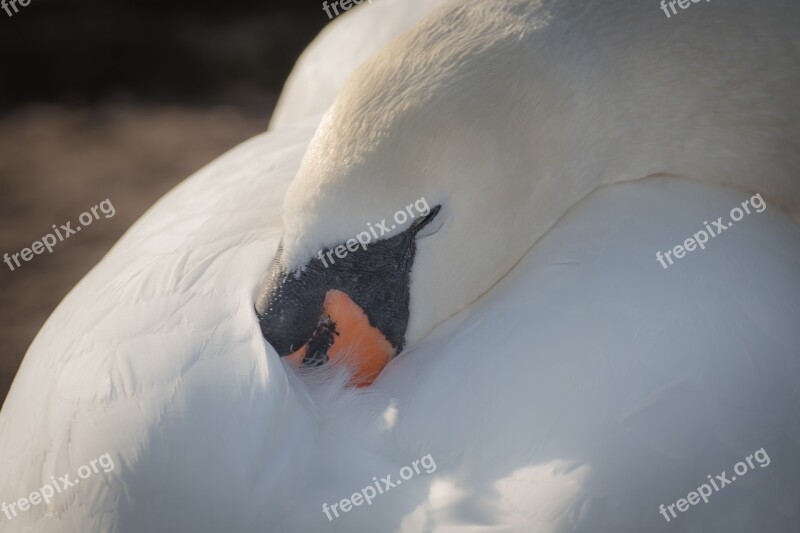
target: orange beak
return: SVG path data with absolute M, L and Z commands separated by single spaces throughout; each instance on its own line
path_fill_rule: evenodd
M 363 387 L 370 385 L 394 355 L 394 349 L 379 329 L 370 325 L 367 315 L 346 293 L 338 290 L 328 290 L 323 305 L 323 317 L 327 317 L 334 325 L 334 342 L 327 351 L 328 360 L 335 366 L 349 366 L 352 372 L 350 386 Z M 298 350 L 286 357 L 298 365 L 302 364 L 308 350 L 308 342 Z

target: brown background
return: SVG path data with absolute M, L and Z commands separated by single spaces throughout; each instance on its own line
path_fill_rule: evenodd
M 0 262 L 0 401 L 4 399 L 28 345 L 58 303 L 138 217 L 161 196 L 187 176 L 233 146 L 265 129 L 286 75 L 301 51 L 328 20 L 316 0 L 295 4 L 268 6 L 266 2 L 204 2 L 62 1 L 34 0 L 10 18 L 0 9 L 0 254 L 15 254 L 50 231 L 53 224 L 66 224 L 108 197 L 116 210 L 115 217 L 98 221 L 13 271 Z

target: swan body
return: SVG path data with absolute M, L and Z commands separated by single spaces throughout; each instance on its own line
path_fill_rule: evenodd
M 747 197 L 735 191 L 669 177 L 601 188 L 567 214 L 495 289 L 399 356 L 365 393 L 343 388 L 341 379 L 308 385 L 264 343 L 251 309 L 252 293 L 278 239 L 280 189 L 287 186 L 305 142 L 266 134 L 235 150 L 177 188 L 154 207 L 62 303 L 33 343 L 0 416 L 0 455 L 3 461 L 0 501 L 12 501 L 108 452 L 118 467 L 60 496 L 46 512 L 39 506 L 0 526 L 2 532 L 181 531 L 449 531 L 481 526 L 490 530 L 537 531 L 793 531 L 800 523 L 796 501 L 800 431 L 795 414 L 800 406 L 797 312 L 800 283 L 800 229 L 774 205 L 738 223 L 704 251 L 665 271 L 654 259 L 654 251 L 691 235 L 708 214 L 723 214 Z M 772 461 L 669 524 L 657 510 L 763 446 Z M 437 468 L 330 522 L 321 507 L 347 496 L 429 453 Z M 270 202 L 272 215 L 264 218 L 264 202 Z
M 795 106 L 786 93 L 796 78 L 796 41 L 777 30 L 797 12 L 789 3 L 769 1 L 754 9 L 732 0 L 704 22 L 718 30 L 718 43 L 697 35 L 691 10 L 657 28 L 644 7 L 614 2 L 592 6 L 551 2 L 458 3 L 440 10 L 363 66 L 315 131 L 316 124 L 275 129 L 236 148 L 177 187 L 148 211 L 63 301 L 34 339 L 0 414 L 0 502 L 14 502 L 107 452 L 116 466 L 9 520 L 0 514 L 0 532 L 99 532 L 534 531 L 547 533 L 645 531 L 798 531 L 800 341 L 800 229 L 790 215 L 796 206 Z M 300 373 L 263 340 L 252 304 L 282 238 L 288 262 L 303 263 L 319 247 L 353 235 L 420 196 L 442 204 L 442 226 L 420 239 L 410 287 L 412 298 L 408 345 L 367 390 L 348 389 L 343 371 Z M 762 192 L 768 208 L 743 219 L 707 245 L 664 271 L 654 257 L 751 196 Z M 667 523 L 658 505 L 669 504 L 762 447 L 772 460 Z M 428 455 L 437 466 L 330 521 L 322 509 Z M 709 65 L 655 57 L 672 35 L 679 55 L 702 37 L 710 58 L 722 48 L 739 51 L 724 77 L 688 78 Z M 512 91 L 493 101 L 486 92 L 487 76 L 512 75 Z M 730 25 L 744 14 L 758 32 L 749 49 Z M 666 111 L 645 106 L 652 97 L 640 84 L 672 103 Z M 767 47 L 779 51 L 771 65 L 758 62 Z M 630 78 L 633 62 L 653 75 Z M 730 102 L 705 96 L 724 87 Z M 615 17 L 638 37 L 620 36 Z M 432 51 L 417 62 L 417 45 Z

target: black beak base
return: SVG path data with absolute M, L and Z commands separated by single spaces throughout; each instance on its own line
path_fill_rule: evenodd
M 438 213 L 442 206 L 435 206 L 425 217 L 418 220 L 401 234 L 360 247 L 342 257 L 328 253 L 339 246 L 323 250 L 302 268 L 289 271 L 283 261 L 283 247 L 279 246 L 268 275 L 258 294 L 255 307 L 263 336 L 282 357 L 293 353 L 307 343 L 309 347 L 304 362 L 313 366 L 322 364 L 337 332 L 335 323 L 323 315 L 323 303 L 329 290 L 337 290 L 346 293 L 367 315 L 370 325 L 380 330 L 398 354 L 403 349 L 409 317 L 410 277 L 416 251 L 416 236 Z

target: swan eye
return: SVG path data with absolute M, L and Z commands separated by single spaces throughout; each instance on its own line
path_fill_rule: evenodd
M 411 231 L 415 234 L 417 239 L 424 238 L 432 235 L 439 231 L 443 227 L 446 216 L 440 213 L 442 205 L 437 205 L 431 209 L 430 213 L 412 225 Z

